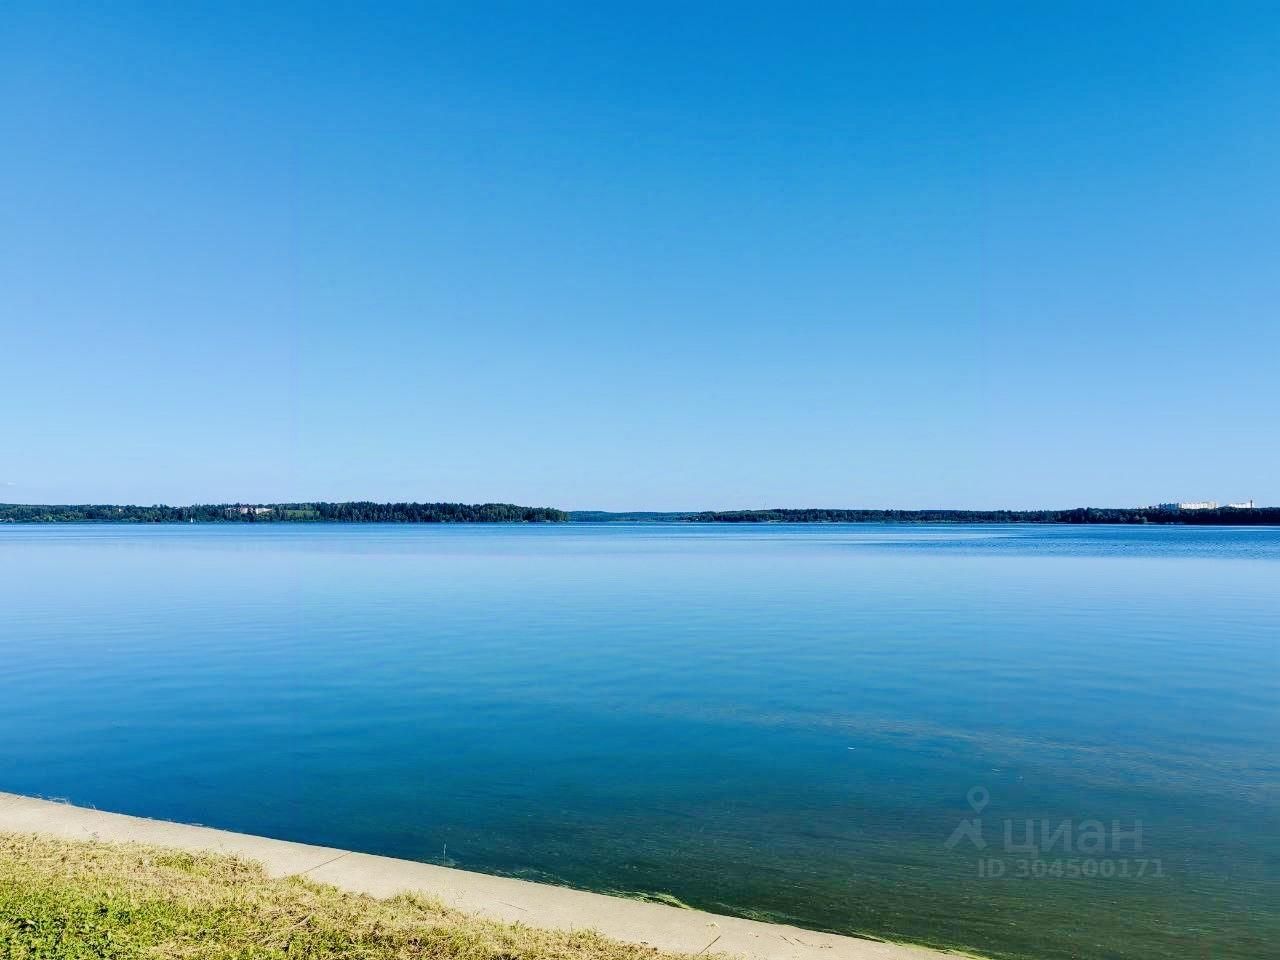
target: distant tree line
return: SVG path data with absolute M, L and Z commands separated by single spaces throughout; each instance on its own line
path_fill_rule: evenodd
M 1084 508 L 1028 511 L 931 509 L 927 510 L 782 509 L 736 511 L 611 513 L 595 511 L 567 512 L 553 508 L 494 503 L 473 505 L 456 503 L 381 503 L 361 501 L 340 503 L 210 504 L 179 507 L 122 505 L 30 505 L 0 504 L 0 522 L 29 523 L 112 522 L 121 523 L 268 523 L 291 522 L 342 523 L 476 523 L 611 522 L 629 521 L 730 523 L 996 523 L 1280 525 L 1280 507 L 1243 509 L 1226 507 L 1202 510 L 1175 510 L 1159 508 Z
M 1028 511 L 994 510 L 987 511 L 943 509 L 919 510 L 776 509 L 741 511 L 714 511 L 684 514 L 680 519 L 690 522 L 742 523 L 779 522 L 801 523 L 828 522 L 850 523 L 871 522 L 964 523 L 1157 524 L 1232 525 L 1280 525 L 1280 507 L 1242 509 L 1226 507 L 1201 510 L 1174 510 L 1153 507 L 1149 508 L 1078 508 L 1063 510 L 1032 510 Z
M 37 523 L 104 522 L 133 523 L 264 523 L 287 522 L 386 523 L 496 523 L 565 522 L 569 518 L 566 512 L 552 508 L 537 508 L 498 503 L 472 505 L 457 503 L 379 503 L 363 501 L 339 503 L 210 504 L 175 507 L 164 505 L 144 506 L 126 505 L 30 505 L 0 504 L 0 522 Z

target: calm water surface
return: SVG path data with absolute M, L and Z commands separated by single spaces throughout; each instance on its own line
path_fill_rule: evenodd
M 1015 957 L 1254 957 L 1273 954 L 1280 933 L 1280 529 L 931 526 L 82 526 L 0 526 L 0 788 L 133 813 L 607 890 L 670 894 L 696 906 L 819 928 L 944 943 Z M 1037 843 L 1057 832 L 1052 849 L 1026 850 L 1028 817 Z M 1081 823 L 1104 824 L 1103 850 Z

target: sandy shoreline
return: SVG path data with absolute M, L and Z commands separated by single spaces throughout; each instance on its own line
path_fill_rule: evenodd
M 8 793 L 0 793 L 0 831 L 118 842 L 137 842 L 192 851 L 214 851 L 258 861 L 273 876 L 301 875 L 349 891 L 384 897 L 410 890 L 427 893 L 464 912 L 499 920 L 558 930 L 593 929 L 613 939 L 689 953 L 725 953 L 756 960 L 922 960 L 958 956 L 930 948 L 814 932 L 790 926 L 719 915 L 404 860 L 106 812 Z

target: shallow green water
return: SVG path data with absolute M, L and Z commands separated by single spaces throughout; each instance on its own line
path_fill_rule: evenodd
M 835 930 L 967 946 L 991 954 L 1033 957 L 1259 957 L 1280 939 L 1280 529 L 818 526 L 290 527 L 0 527 L 0 788 L 110 809 L 609 890 L 669 893 L 693 905 Z

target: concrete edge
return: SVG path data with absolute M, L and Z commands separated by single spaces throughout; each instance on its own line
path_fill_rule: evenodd
M 0 792 L 0 832 L 37 834 L 70 839 L 141 843 L 192 851 L 213 851 L 257 861 L 274 877 L 301 875 L 348 891 L 382 897 L 412 891 L 428 895 L 465 912 L 497 920 L 556 930 L 592 929 L 612 939 L 693 954 L 710 953 L 739 955 L 747 960 L 935 960 L 963 955 L 917 946 L 820 933 L 782 924 L 773 924 L 398 859 L 81 808 L 65 803 Z

